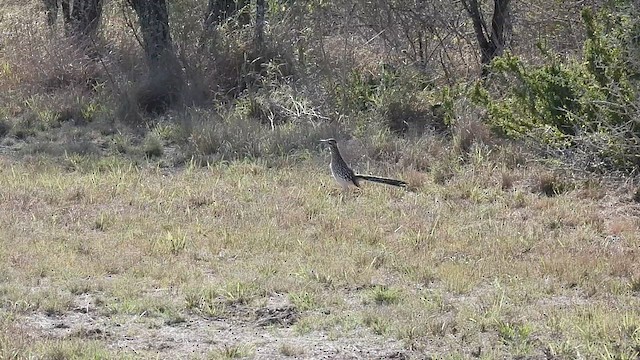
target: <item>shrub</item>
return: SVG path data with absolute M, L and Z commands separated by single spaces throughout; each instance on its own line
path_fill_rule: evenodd
M 377 71 L 353 69 L 343 81 L 335 87 L 333 95 L 340 111 L 350 115 L 355 115 L 363 113 L 373 116 L 381 116 L 389 130 L 397 134 L 402 134 L 412 130 L 417 133 L 421 133 L 427 129 L 444 130 L 449 124 L 448 109 L 443 109 L 440 97 L 447 99 L 452 97 L 449 93 L 450 89 L 446 86 L 440 95 L 432 91 L 434 84 L 421 72 L 409 67 L 397 69 L 387 64 L 381 64 Z
M 633 119 L 638 116 L 636 87 L 634 81 L 638 74 L 637 56 L 634 52 L 636 38 L 640 35 L 640 24 L 631 16 L 637 12 L 632 6 L 622 10 L 606 9 L 596 13 L 588 8 L 583 11 L 582 16 L 587 32 L 583 50 L 583 61 L 567 60 L 538 45 L 546 60 L 539 66 L 526 65 L 520 58 L 508 53 L 492 62 L 493 78 L 485 83 L 477 83 L 471 94 L 471 98 L 487 110 L 488 120 L 493 129 L 509 137 L 526 138 L 549 147 L 556 153 L 593 171 L 623 170 L 631 171 L 639 164 L 638 149 L 640 142 L 640 129 Z
M 146 156 L 150 158 L 158 157 L 162 156 L 164 151 L 163 144 L 159 137 L 156 135 L 151 133 L 145 138 L 143 146 L 143 150 Z

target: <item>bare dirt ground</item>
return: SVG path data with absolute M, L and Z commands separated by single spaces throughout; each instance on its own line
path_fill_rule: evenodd
M 271 296 L 266 306 L 255 310 L 242 306 L 235 307 L 233 316 L 224 318 L 206 318 L 193 314 L 176 324 L 158 323 L 140 316 L 119 315 L 113 318 L 99 313 L 95 306 L 93 296 L 84 294 L 76 297 L 74 310 L 58 314 L 37 313 L 23 316 L 18 322 L 24 331 L 34 337 L 45 337 L 53 339 L 65 339 L 74 338 L 96 340 L 107 344 L 109 348 L 135 354 L 142 357 L 156 357 L 164 359 L 188 359 L 197 358 L 220 349 L 229 349 L 241 345 L 242 356 L 249 356 L 256 359 L 278 359 L 292 357 L 303 359 L 407 359 L 409 354 L 401 342 L 373 334 L 365 329 L 354 332 L 347 332 L 332 336 L 318 331 L 300 334 L 291 327 L 298 320 L 299 314 L 284 296 Z

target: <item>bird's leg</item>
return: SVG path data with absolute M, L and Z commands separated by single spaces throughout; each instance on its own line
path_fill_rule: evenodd
M 349 186 L 345 184 L 341 184 L 340 198 L 340 202 L 344 202 L 344 198 L 345 194 L 348 194 L 349 188 Z

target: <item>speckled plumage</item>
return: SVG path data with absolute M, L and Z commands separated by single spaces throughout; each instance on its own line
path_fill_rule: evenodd
M 359 181 L 362 180 L 381 183 L 401 187 L 406 187 L 407 183 L 403 181 L 399 180 L 374 176 L 355 174 L 351 168 L 347 164 L 342 157 L 338 148 L 336 139 L 331 138 L 330 139 L 320 140 L 329 146 L 331 153 L 331 158 L 330 169 L 335 180 L 339 183 L 343 190 L 347 190 L 350 185 L 353 185 L 359 187 Z

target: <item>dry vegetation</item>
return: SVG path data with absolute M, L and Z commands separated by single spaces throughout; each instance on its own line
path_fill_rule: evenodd
M 2 358 L 41 356 L 45 358 L 90 357 L 172 358 L 256 356 L 266 358 L 297 356 L 306 358 L 339 357 L 392 358 L 396 356 L 450 358 L 636 358 L 640 341 L 638 246 L 640 242 L 638 208 L 624 188 L 610 190 L 596 183 L 555 179 L 539 166 L 509 168 L 479 148 L 468 163 L 455 165 L 445 183 L 438 183 L 435 172 L 398 171 L 415 186 L 411 192 L 372 185 L 342 199 L 319 155 L 275 168 L 256 161 L 235 162 L 203 168 L 168 170 L 145 166 L 141 168 L 109 157 L 100 164 L 78 163 L 66 168 L 43 161 L 15 162 L 4 158 L 0 174 L 2 332 L 0 346 Z M 538 187 L 554 186 L 562 180 L 564 192 L 547 197 Z M 444 165 L 441 160 L 433 160 L 434 169 Z
M 391 43 L 406 40 L 410 26 L 382 33 L 345 24 L 330 35 L 314 29 L 349 13 L 341 1 L 331 19 L 316 9 L 307 19 L 272 11 L 270 61 L 260 70 L 246 70 L 247 29 L 220 28 L 215 49 L 195 35 L 205 1 L 173 1 L 174 40 L 182 61 L 191 58 L 193 104 L 154 117 L 138 108 L 142 68 L 139 47 L 130 33 L 134 15 L 119 1 L 106 1 L 99 62 L 74 51 L 73 43 L 45 27 L 40 2 L 5 1 L 0 7 L 0 336 L 0 359 L 185 359 L 276 358 L 455 359 L 637 359 L 640 353 L 640 195 L 635 177 L 604 177 L 565 169 L 573 164 L 550 161 L 524 144 L 497 138 L 482 121 L 484 115 L 464 97 L 447 96 L 439 87 L 476 69 L 469 43 L 452 36 L 439 40 L 462 47 L 433 53 L 440 63 L 453 62 L 445 69 L 417 69 L 408 64 L 388 83 L 379 61 L 394 61 L 407 54 Z M 344 195 L 330 177 L 327 154 L 317 140 L 337 136 L 344 154 L 359 172 L 398 177 L 411 184 L 407 190 L 369 184 Z M 521 31 L 557 8 L 541 1 L 515 7 L 520 12 L 514 38 L 523 44 L 515 52 L 529 53 L 533 34 Z M 570 14 L 549 21 L 550 42 L 565 55 L 579 51 L 564 39 L 580 41 L 582 33 L 561 21 L 575 21 Z M 290 40 L 290 27 L 308 42 L 306 50 Z M 354 6 L 353 18 L 376 16 Z M 374 92 L 362 85 L 380 81 Z

